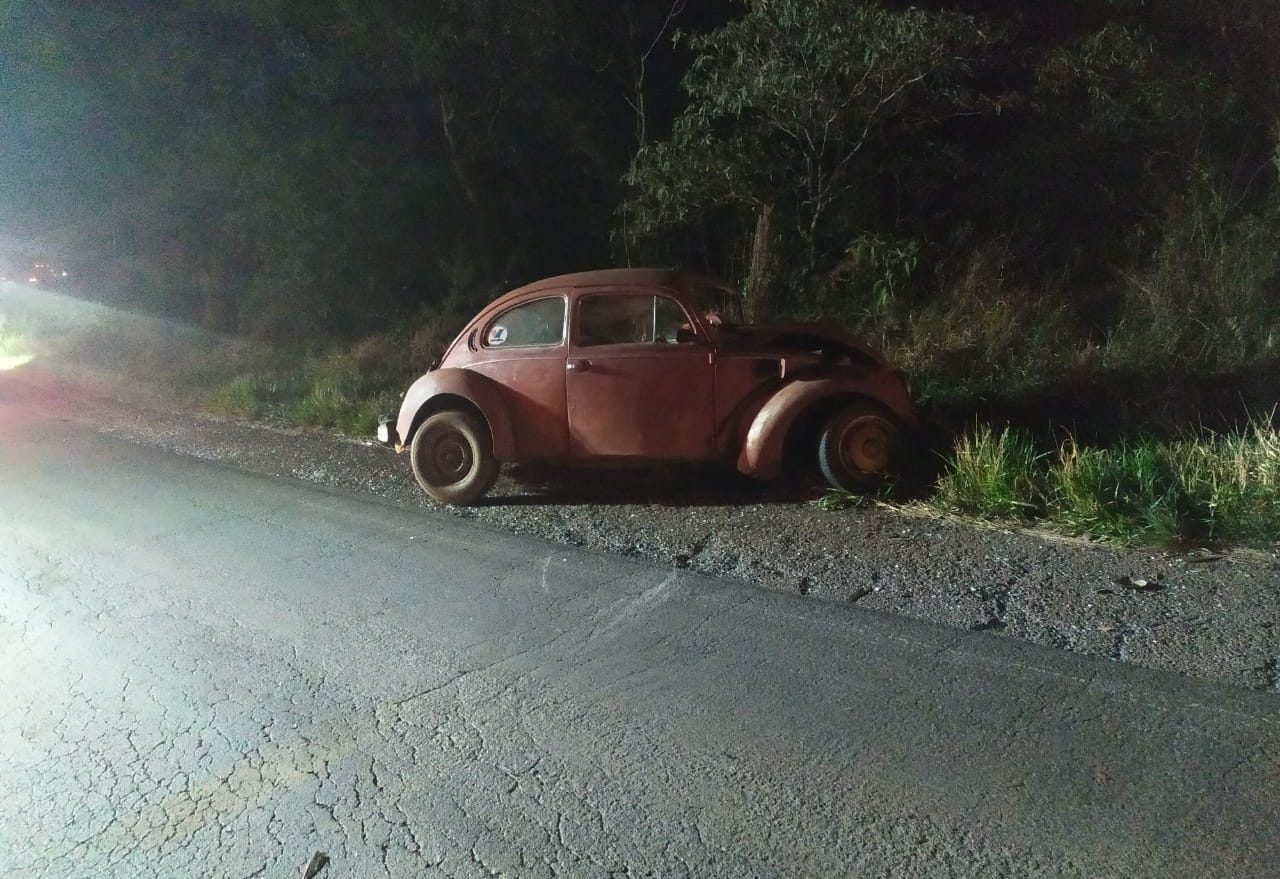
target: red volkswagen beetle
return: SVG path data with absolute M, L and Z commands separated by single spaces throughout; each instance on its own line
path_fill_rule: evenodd
M 858 490 L 883 480 L 898 459 L 906 431 L 917 424 L 906 382 L 878 353 L 842 333 L 806 326 L 747 326 L 738 322 L 736 293 L 726 283 L 703 275 L 663 270 L 617 269 L 548 278 L 510 292 L 483 309 L 452 343 L 442 359 L 408 389 L 397 417 L 382 419 L 377 438 L 398 451 L 408 449 L 415 478 L 428 495 L 445 504 L 471 504 L 491 489 L 501 464 L 513 462 L 599 463 L 649 461 L 723 462 L 750 476 L 769 480 L 783 474 L 784 462 L 811 463 L 832 486 Z

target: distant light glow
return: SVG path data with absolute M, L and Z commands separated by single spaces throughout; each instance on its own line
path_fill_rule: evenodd
M 34 276 L 32 276 L 28 278 L 28 283 L 33 284 L 37 284 L 39 279 Z
M 0 372 L 8 371 L 19 368 L 31 362 L 35 357 L 30 354 L 24 354 L 20 355 L 0 355 Z

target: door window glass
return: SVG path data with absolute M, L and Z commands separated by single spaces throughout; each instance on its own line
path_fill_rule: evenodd
M 583 297 L 579 307 L 578 344 L 583 347 L 618 344 L 675 343 L 679 329 L 689 327 L 689 320 L 682 307 L 669 297 L 649 294 L 600 294 Z
M 659 296 L 655 298 L 654 319 L 654 341 L 674 344 L 678 342 L 678 334 L 681 329 L 689 330 L 692 326 L 683 308 L 674 300 L 664 296 Z

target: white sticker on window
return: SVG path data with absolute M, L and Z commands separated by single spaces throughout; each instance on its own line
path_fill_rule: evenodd
M 487 344 L 493 346 L 499 346 L 505 343 L 508 337 L 508 331 L 506 327 L 502 325 L 494 325 L 489 332 L 487 340 Z

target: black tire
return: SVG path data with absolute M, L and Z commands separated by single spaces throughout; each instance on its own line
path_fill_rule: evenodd
M 881 485 L 900 462 L 903 448 L 903 434 L 895 420 L 881 408 L 871 403 L 858 402 L 843 409 L 828 420 L 821 431 L 818 447 L 818 464 L 824 478 L 831 487 L 852 491 L 864 491 Z
M 427 418 L 414 434 L 410 451 L 412 469 L 418 484 L 428 495 L 439 503 L 462 506 L 473 504 L 487 493 L 496 480 L 499 468 L 492 452 L 492 442 L 487 427 L 479 417 L 464 411 L 449 410 L 436 413 Z

